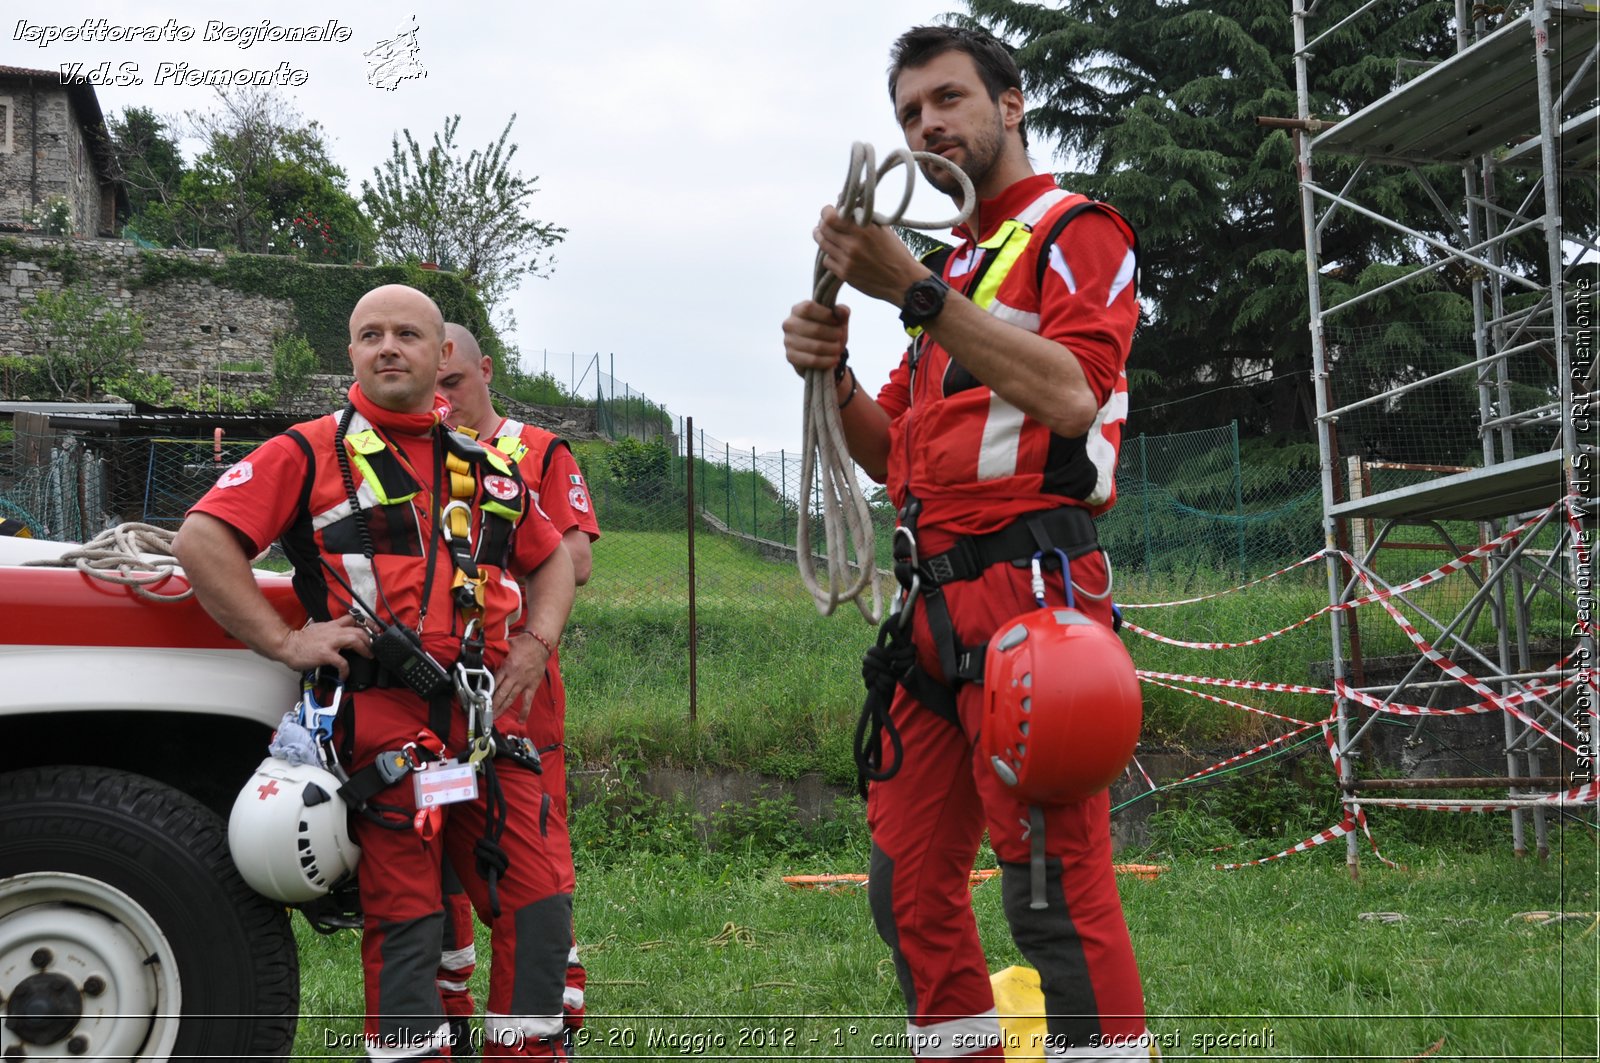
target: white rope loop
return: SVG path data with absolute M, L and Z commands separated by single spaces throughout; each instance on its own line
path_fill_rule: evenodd
M 164 594 L 151 590 L 174 576 L 177 566 L 171 547 L 176 532 L 139 522 L 127 522 L 106 530 L 79 548 L 65 553 L 58 558 L 28 561 L 26 565 L 63 567 L 74 566 L 85 576 L 129 587 L 136 595 L 151 601 L 175 602 L 184 600 L 194 595 L 192 586 L 174 594 Z M 145 554 L 171 560 L 152 560 Z
M 852 601 L 871 624 L 881 621 L 882 597 L 875 575 L 875 543 L 869 506 L 859 487 L 843 430 L 832 370 L 810 370 L 804 373 L 803 455 L 800 491 L 802 517 L 797 522 L 797 560 L 801 577 L 822 615 L 831 615 L 841 601 Z M 874 224 L 929 230 L 953 228 L 967 219 L 976 205 L 976 193 L 970 180 L 956 164 L 939 155 L 900 148 L 892 151 L 879 168 L 873 146 L 858 141 L 852 145 L 848 172 L 836 208 L 859 225 Z M 963 192 L 962 210 L 948 221 L 926 222 L 904 218 L 915 189 L 918 162 L 942 166 L 955 176 Z M 820 473 L 820 490 L 826 553 L 826 587 L 812 551 L 810 521 L 804 514 L 812 496 L 814 471 Z M 875 192 L 882 179 L 898 165 L 906 169 L 905 189 L 895 210 L 887 215 L 874 211 Z M 820 247 L 815 260 L 813 301 L 833 308 L 843 281 L 825 267 Z M 870 609 L 860 596 L 870 585 L 872 601 Z

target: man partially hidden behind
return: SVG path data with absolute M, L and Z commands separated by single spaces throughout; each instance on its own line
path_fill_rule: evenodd
M 446 323 L 448 351 L 440 366 L 437 389 L 451 404 L 450 424 L 467 429 L 513 459 L 561 538 L 573 564 L 576 585 L 586 584 L 592 569 L 591 543 L 601 536 L 590 493 L 569 445 L 548 430 L 504 417 L 495 409 L 490 389 L 494 371 L 493 360 L 483 353 L 475 337 L 462 325 Z M 570 908 L 575 881 L 568 824 L 564 746 L 566 700 L 557 651 L 552 651 L 535 694 L 525 733 L 542 755 L 543 770 L 540 781 L 544 792 L 539 810 L 539 828 L 561 873 L 556 886 Z M 456 1043 L 463 1043 L 475 1004 L 467 984 L 476 964 L 471 904 L 447 867 L 444 954 L 437 979 Z M 586 975 L 574 942 L 562 968 L 565 1033 L 569 1046 L 583 1020 Z
M 1077 608 L 1099 623 L 1112 623 L 1108 570 L 1091 519 L 1113 503 L 1115 459 L 1127 406 L 1125 366 L 1136 319 L 1136 240 L 1116 211 L 1062 190 L 1027 160 L 1019 72 L 1005 47 L 986 33 L 922 26 L 905 33 L 893 46 L 888 88 L 908 146 L 948 158 L 970 175 L 980 200 L 951 254 L 925 265 L 882 225 L 860 226 L 826 206 L 814 233 L 826 267 L 857 291 L 900 308 L 913 344 L 875 399 L 863 391 L 846 359 L 848 310 L 808 301 L 795 306 L 784 323 L 786 359 L 798 370 L 832 370 L 848 446 L 857 463 L 887 488 L 900 512 L 897 540 L 923 591 L 909 602 L 917 666 L 898 680 L 882 741 L 862 753 L 872 771 L 867 813 L 874 841 L 869 893 L 875 924 L 892 951 L 908 1010 L 910 1042 L 916 1057 L 1003 1057 L 992 993 L 967 889 L 967 876 L 985 828 L 1001 862 L 1004 909 L 1018 948 L 1040 973 L 1048 1020 L 1050 1059 L 1149 1059 L 1155 1052 L 1146 1031 L 1141 984 L 1112 873 L 1108 794 L 1034 810 L 1004 786 L 979 746 L 983 691 L 969 665 L 1002 624 L 1034 608 L 1029 562 L 1043 554 L 1048 604 L 1066 604 L 1059 554 L 1069 560 Z M 924 164 L 928 180 L 953 197 L 960 191 L 946 170 Z M 890 728 L 903 740 L 903 754 L 894 773 Z
M 221 625 L 257 652 L 298 671 L 330 666 L 348 679 L 333 742 L 347 771 L 358 777 L 384 753 L 387 766 L 416 759 L 440 768 L 467 752 L 468 722 L 454 682 L 419 693 L 415 655 L 396 670 L 387 651 L 408 630 L 422 652 L 447 669 L 478 657 L 496 680 L 491 707 L 508 723 L 522 724 L 573 602 L 573 570 L 559 535 L 525 490 L 510 462 L 447 439 L 435 386 L 445 342 L 443 316 L 430 298 L 409 286 L 388 285 L 365 294 L 351 315 L 349 354 L 356 378 L 345 409 L 277 435 L 229 470 L 190 512 L 173 547 L 205 608 Z M 370 773 L 380 787 L 350 825 L 363 854 L 359 868 L 368 1055 L 383 1060 L 448 1058 L 448 1028 L 435 982 L 442 933 L 441 866 L 452 864 L 479 910 L 490 912 L 493 952 L 486 1020 L 486 1056 L 562 1057 L 561 981 L 540 977 L 563 961 L 569 946 L 569 913 L 548 909 L 558 873 L 537 828 L 541 791 L 532 769 L 498 751 L 477 770 L 452 768 L 477 780 L 477 796 L 440 805 L 418 801 L 414 772 L 391 783 L 383 772 Z M 312 622 L 292 629 L 262 597 L 246 560 L 276 539 L 282 543 Z M 374 635 L 389 638 L 383 663 L 374 659 Z M 473 573 L 451 548 L 470 542 Z M 448 463 L 453 456 L 468 466 L 460 476 Z M 510 637 L 516 624 L 533 637 Z

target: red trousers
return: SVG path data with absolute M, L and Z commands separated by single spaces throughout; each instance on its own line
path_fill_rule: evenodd
M 552 655 L 528 718 L 525 733 L 541 752 L 543 770 L 539 778 L 541 793 L 538 815 L 539 832 L 554 863 L 558 892 L 570 899 L 576 885 L 568 826 L 565 760 L 565 694 L 557 657 Z M 447 872 L 444 890 L 446 915 L 442 957 L 437 979 L 444 1008 L 458 1034 L 466 1032 L 468 1019 L 475 1013 L 475 1003 L 467 984 L 476 967 L 472 905 L 460 882 Z M 574 938 L 569 937 L 569 948 L 563 963 L 564 983 L 562 1002 L 564 1034 L 568 1041 L 583 1023 L 586 972 L 581 963 Z
M 445 921 L 440 883 L 444 864 L 448 860 L 475 908 L 490 927 L 493 953 L 484 1034 L 484 1056 L 554 1056 L 560 1052 L 565 961 L 570 947 L 570 896 L 560 890 L 561 875 L 538 826 L 543 793 L 536 774 L 505 761 L 494 769 L 508 816 L 498 844 L 510 861 L 497 883 L 498 914 L 492 914 L 488 882 L 477 873 L 475 850 L 485 833 L 487 778 L 480 772 L 478 799 L 440 807 L 436 833 L 431 839 L 409 825 L 416 810 L 411 776 L 375 796 L 395 830 L 359 814 L 351 818 L 356 839 L 363 849 L 358 880 L 365 923 L 362 944 L 369 1054 L 406 1059 L 446 1058 L 449 1030 L 436 981 Z M 372 689 L 353 695 L 353 770 L 360 770 L 382 751 L 400 749 L 428 728 L 427 707 L 408 691 Z M 465 742 L 465 719 L 457 708 L 445 740 L 449 752 L 459 751 Z
M 903 740 L 903 761 L 894 777 L 869 787 L 868 818 L 874 842 L 868 892 L 877 929 L 891 949 L 907 1007 L 914 1056 L 1003 1058 L 989 975 L 971 906 L 968 877 L 985 828 L 1002 866 L 1003 903 L 1014 941 L 1041 976 L 1052 1047 L 1065 1050 L 1064 1058 L 1149 1059 L 1147 1046 L 1108 1052 L 1095 1046 L 1120 1036 L 1124 1043 L 1145 1031 L 1142 989 L 1112 870 L 1108 794 L 1044 810 L 1047 908 L 1031 907 L 1029 809 L 1003 786 L 977 745 L 982 714 L 982 687 L 966 683 L 956 695 L 961 724 L 958 728 L 898 688 L 889 713 Z M 942 587 L 957 638 L 965 645 L 984 644 L 1005 621 L 1036 607 L 1027 571 L 1002 562 L 973 579 Z M 917 601 L 913 632 L 920 665 L 936 678 L 943 675 L 929 625 L 927 602 Z M 1076 583 L 1097 593 L 1108 585 L 1103 556 L 1096 551 L 1071 563 Z M 1079 592 L 1075 605 L 1098 622 L 1111 623 L 1109 599 L 1096 603 Z M 1059 607 L 1065 600 L 1059 573 L 1049 576 L 1047 604 Z M 892 758 L 885 735 L 883 757 Z

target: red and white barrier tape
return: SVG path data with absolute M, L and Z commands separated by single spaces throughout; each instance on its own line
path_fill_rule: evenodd
M 1294 684 L 1271 683 L 1249 680 L 1240 680 L 1160 672 L 1136 669 L 1136 676 L 1142 680 L 1165 680 L 1272 692 L 1332 696 L 1338 693 L 1333 689 Z
M 1483 683 L 1430 644 L 1389 599 L 1385 598 L 1378 601 L 1422 655 L 1447 675 L 1458 680 L 1497 708 L 1509 713 L 1528 726 L 1575 753 L 1576 749 Z M 1358 570 L 1357 575 L 1366 585 L 1373 586 L 1367 574 Z
M 1348 815 L 1344 821 L 1276 854 L 1255 860 L 1236 863 L 1212 865 L 1219 870 L 1232 870 L 1250 866 L 1257 866 L 1303 852 L 1345 836 L 1356 827 L 1355 819 Z
M 1246 751 L 1187 776 L 1172 785 L 1179 785 L 1193 781 L 1221 770 L 1296 737 L 1305 731 L 1318 726 L 1318 722 L 1312 722 Z
M 1250 705 L 1203 692 L 1152 679 L 1144 680 L 1153 685 L 1187 694 L 1200 699 L 1290 723 L 1305 726 L 1315 725 L 1299 719 L 1275 713 Z
M 1211 642 L 1182 640 L 1152 631 L 1124 618 L 1123 626 L 1135 633 L 1158 642 L 1183 648 L 1211 650 L 1235 649 L 1260 644 L 1305 626 L 1330 612 L 1351 610 L 1415 590 L 1462 570 L 1520 536 L 1551 513 L 1548 509 L 1519 526 L 1424 574 L 1394 588 L 1376 589 L 1372 593 L 1344 603 L 1331 604 L 1287 626 L 1247 640 L 1235 642 Z M 1240 590 L 1266 579 L 1271 579 L 1308 562 L 1328 555 L 1330 551 L 1326 549 L 1276 573 L 1234 589 Z M 1334 551 L 1359 573 L 1361 569 L 1350 555 Z M 1161 604 L 1174 605 L 1204 600 L 1200 598 Z M 1118 603 L 1121 610 L 1150 606 L 1134 606 Z M 1371 588 L 1372 583 L 1364 578 L 1364 582 Z
M 1132 603 L 1118 602 L 1118 608 L 1125 612 L 1130 609 L 1140 609 L 1163 608 L 1196 603 L 1226 596 L 1243 590 L 1251 586 L 1269 581 L 1305 565 L 1320 560 L 1326 556 L 1328 550 L 1322 549 L 1273 573 L 1263 576 L 1231 589 L 1191 598 L 1166 602 L 1150 603 Z
M 1479 702 L 1471 705 L 1453 708 L 1439 708 L 1400 703 L 1385 703 L 1382 699 L 1351 687 L 1342 680 L 1335 680 L 1336 690 L 1343 696 L 1376 712 L 1404 716 L 1438 716 L 1484 714 L 1500 711 L 1500 706 L 1487 702 Z M 1504 696 L 1501 701 L 1505 706 L 1519 705 L 1553 694 L 1576 683 L 1576 678 L 1567 678 L 1553 684 L 1531 684 L 1529 689 Z
M 1561 793 L 1556 793 L 1534 798 L 1518 798 L 1489 801 L 1481 801 L 1448 799 L 1431 801 L 1402 798 L 1363 799 L 1364 804 L 1407 808 L 1424 811 L 1479 814 L 1523 808 L 1595 806 L 1597 801 L 1597 784 L 1592 783 Z

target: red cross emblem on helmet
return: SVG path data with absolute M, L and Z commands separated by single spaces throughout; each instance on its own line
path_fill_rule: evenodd
M 1060 804 L 1083 800 L 1107 788 L 1126 767 L 1135 750 L 1142 722 L 1142 698 L 1132 659 L 1116 633 L 1073 608 L 1039 608 L 1003 624 L 987 648 L 984 677 L 984 709 L 982 739 L 985 755 L 1006 787 L 1032 805 Z

